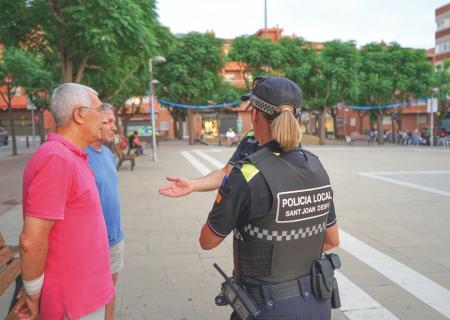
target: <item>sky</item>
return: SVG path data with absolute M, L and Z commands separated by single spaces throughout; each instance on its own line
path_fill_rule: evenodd
M 422 48 L 426 49 L 434 47 L 434 37 L 436 28 L 435 19 L 435 9 L 450 2 L 445 0 L 267 0 L 267 22 L 268 28 L 277 26 L 283 29 L 283 35 L 295 35 L 309 41 L 323 42 L 336 39 L 346 40 L 355 40 L 359 46 L 375 41 L 396 42 L 405 47 Z M 218 38 L 231 39 L 241 35 L 251 35 L 264 26 L 264 0 L 158 0 L 157 7 L 160 22 L 169 28 L 174 33 L 186 33 L 192 31 L 204 32 L 213 30 Z

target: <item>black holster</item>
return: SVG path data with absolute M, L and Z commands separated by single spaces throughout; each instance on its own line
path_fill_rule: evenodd
M 335 309 L 339 308 L 341 306 L 337 281 L 334 276 L 334 270 L 340 267 L 340 262 L 339 257 L 335 254 L 326 254 L 321 257 L 313 262 L 312 269 L 312 290 L 315 297 L 319 300 L 331 299 L 331 307 Z

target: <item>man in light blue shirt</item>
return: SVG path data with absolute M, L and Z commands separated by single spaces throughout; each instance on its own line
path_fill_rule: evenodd
M 108 147 L 102 143 L 109 143 L 113 141 L 116 129 L 114 113 L 112 109 L 112 105 L 105 103 L 103 106 L 105 110 L 103 114 L 102 135 L 102 140 L 96 142 L 87 147 L 85 150 L 88 155 L 88 162 L 94 174 L 97 188 L 99 193 L 102 209 L 106 224 L 109 243 L 110 255 L 110 264 L 113 281 L 115 285 L 118 277 L 118 272 L 123 268 L 124 244 L 124 239 L 121 221 L 121 214 L 118 187 L 118 176 L 116 170 L 114 156 Z M 111 302 L 106 305 L 106 310 L 105 319 L 114 319 L 115 297 Z

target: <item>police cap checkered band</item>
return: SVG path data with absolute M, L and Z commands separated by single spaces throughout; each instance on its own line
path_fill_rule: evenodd
M 286 78 L 280 77 L 269 77 L 260 80 L 253 89 L 251 93 L 247 94 L 242 97 L 242 101 L 250 100 L 250 101 L 254 107 L 272 116 L 273 116 L 279 113 L 278 107 L 284 105 L 291 105 L 294 109 L 294 113 L 296 116 L 300 116 L 303 93 L 297 84 Z
M 250 98 L 250 101 L 253 106 L 258 109 L 270 115 L 272 115 L 277 111 L 277 107 L 266 102 L 260 99 L 254 95 L 253 94 Z

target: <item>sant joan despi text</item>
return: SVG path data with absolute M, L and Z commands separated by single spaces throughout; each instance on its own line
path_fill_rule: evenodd
M 286 198 L 282 199 L 282 209 L 286 210 L 285 213 L 286 217 L 303 215 L 308 214 L 316 213 L 320 213 L 329 209 L 332 196 L 330 190 L 325 192 L 318 193 L 312 194 L 305 194 L 293 197 Z M 300 207 L 301 208 L 292 209 L 296 207 Z

